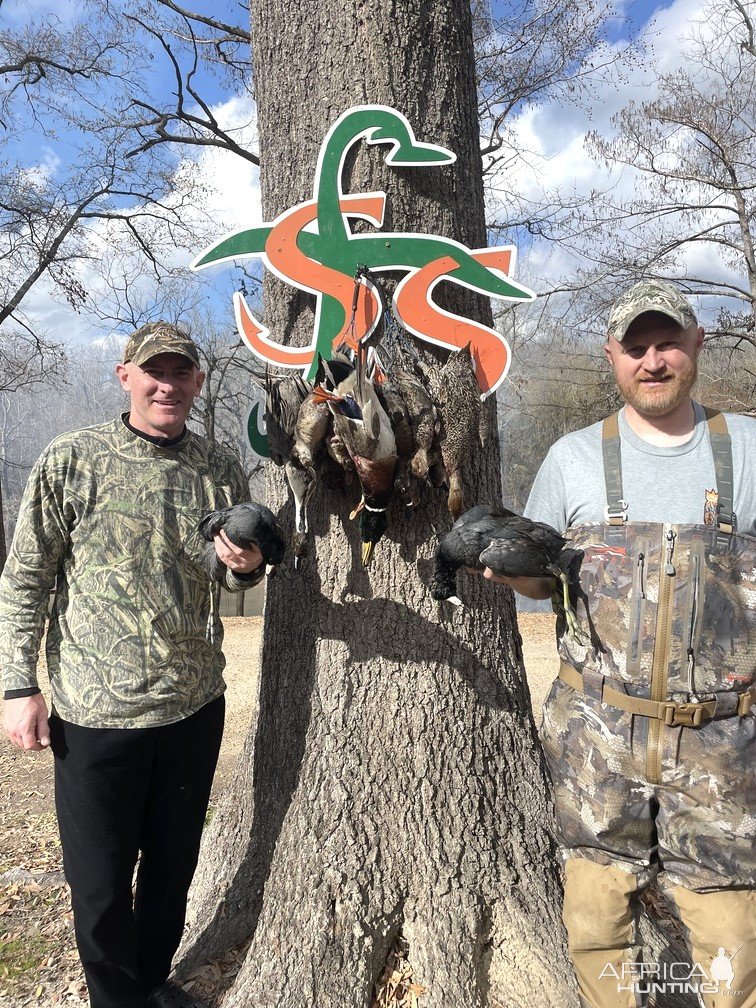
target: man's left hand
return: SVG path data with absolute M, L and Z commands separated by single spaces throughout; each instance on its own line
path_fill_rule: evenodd
M 214 536 L 214 545 L 219 559 L 231 570 L 239 574 L 248 574 L 259 568 L 264 561 L 261 553 L 257 545 L 253 544 L 246 548 L 238 546 L 231 542 L 226 535 L 225 531 L 221 529 L 218 535 Z

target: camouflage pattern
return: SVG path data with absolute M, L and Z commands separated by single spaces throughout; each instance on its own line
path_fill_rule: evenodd
M 586 642 L 582 647 L 573 637 L 562 632 L 559 645 L 561 659 L 581 672 L 594 672 L 635 696 L 649 697 L 660 593 L 666 580 L 667 532 L 672 533 L 672 634 L 663 699 L 689 700 L 689 692 L 707 699 L 713 695 L 742 692 L 756 681 L 756 538 L 744 535 L 725 536 L 713 527 L 631 522 L 622 526 L 588 525 L 566 532 L 570 547 L 578 552 L 570 571 L 579 581 L 573 600 Z
M 671 284 L 663 281 L 647 280 L 635 285 L 619 297 L 610 312 L 607 336 L 622 341 L 631 323 L 644 312 L 655 311 L 665 314 L 684 329 L 697 322 L 695 313 L 689 301 L 678 289 Z
M 698 728 L 664 727 L 661 784 L 653 785 L 646 780 L 646 742 L 649 721 L 600 703 L 556 680 L 545 703 L 541 736 L 553 781 L 558 823 L 558 836 L 563 858 L 582 857 L 600 864 L 613 864 L 636 875 L 640 889 L 661 869 L 660 882 L 667 887 L 679 884 L 693 890 L 756 885 L 756 856 L 753 839 L 756 822 L 756 718 L 753 714 L 710 721 Z
M 6 691 L 36 686 L 37 655 L 51 590 L 57 590 L 46 642 L 53 706 L 60 717 L 86 727 L 144 727 L 171 723 L 188 716 L 223 692 L 222 628 L 215 598 L 200 559 L 204 543 L 196 527 L 205 513 L 249 499 L 247 483 L 236 459 L 192 432 L 173 448 L 162 448 L 133 433 L 119 420 L 61 436 L 48 447 L 34 468 L 27 485 L 10 554 L 0 582 L 0 651 Z M 233 592 L 248 588 L 255 580 L 226 572 L 225 586 Z
M 753 707 L 745 717 L 723 715 L 698 727 L 668 727 L 658 721 L 660 762 L 659 780 L 649 780 L 647 760 L 652 719 L 618 710 L 557 680 L 544 707 L 542 737 L 554 784 L 560 835 L 565 857 L 584 857 L 602 864 L 615 864 L 637 875 L 641 887 L 662 867 L 664 883 L 696 889 L 756 884 L 756 858 L 752 836 L 756 827 L 756 718 Z M 726 536 L 707 526 L 632 523 L 622 526 L 588 525 L 567 531 L 574 554 L 572 572 L 579 581 L 573 599 L 588 645 L 581 645 L 558 624 L 560 657 L 583 674 L 589 693 L 603 682 L 631 695 L 679 700 L 717 698 L 723 714 L 732 713 L 736 695 L 751 686 L 756 675 L 756 539 L 742 535 Z M 660 647 L 657 623 L 661 592 L 670 591 L 669 646 L 666 665 L 656 664 L 656 682 L 651 682 L 655 648 Z
M 198 348 L 188 335 L 178 327 L 163 321 L 159 321 L 146 324 L 134 332 L 129 339 L 124 350 L 123 360 L 124 364 L 130 361 L 140 366 L 156 355 L 162 353 L 176 353 L 189 358 L 199 369 L 200 361 Z

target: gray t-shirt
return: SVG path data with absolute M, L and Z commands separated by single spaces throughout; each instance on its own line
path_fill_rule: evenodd
M 674 447 L 660 447 L 647 443 L 630 429 L 622 409 L 619 415 L 623 495 L 628 504 L 628 520 L 632 522 L 651 522 L 681 524 L 703 524 L 706 494 L 717 488 L 707 425 L 703 408 L 694 402 L 695 428 L 688 442 Z M 569 527 L 603 521 L 606 498 L 601 441 L 602 424 L 598 423 L 563 437 L 551 447 L 535 479 L 525 512 L 526 517 L 547 523 L 561 531 Z M 738 532 L 756 536 L 756 419 L 737 414 L 726 414 L 727 425 L 732 440 L 735 510 Z

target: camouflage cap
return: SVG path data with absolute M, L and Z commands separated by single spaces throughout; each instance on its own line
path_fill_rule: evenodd
M 673 285 L 664 281 L 654 280 L 646 280 L 638 283 L 620 296 L 615 303 L 610 314 L 608 324 L 608 337 L 613 337 L 619 341 L 623 340 L 632 322 L 642 314 L 649 311 L 664 313 L 684 329 L 697 322 L 694 310 L 685 296 Z
M 163 353 L 175 353 L 189 358 L 198 368 L 200 364 L 199 352 L 196 345 L 186 333 L 173 324 L 161 321 L 144 324 L 129 337 L 124 350 L 123 363 L 132 362 L 140 366 L 156 355 Z

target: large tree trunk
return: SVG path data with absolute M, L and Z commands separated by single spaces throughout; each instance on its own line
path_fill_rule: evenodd
M 452 524 L 441 493 L 406 518 L 397 506 L 370 569 L 361 570 L 358 536 L 347 514 L 357 500 L 321 487 L 310 507 L 312 550 L 298 573 L 287 563 L 270 583 L 266 603 L 259 711 L 233 784 L 208 831 L 190 912 L 190 934 L 182 952 L 181 973 L 253 939 L 224 1007 L 367 1008 L 398 934 L 407 940 L 414 979 L 428 989 L 423 1008 L 574 1006 L 577 1002 L 560 924 L 560 883 L 551 837 L 552 819 L 545 770 L 532 719 L 511 592 L 468 576 L 462 588 L 466 609 L 434 603 L 425 585 L 437 536 Z M 397 0 L 389 4 L 356 4 L 349 0 L 323 0 L 315 5 L 283 0 L 254 0 L 253 25 L 265 220 L 310 196 L 319 140 L 343 109 L 360 102 L 389 104 L 406 114 L 420 140 L 447 145 L 460 155 L 454 166 L 394 171 L 383 165 L 386 148 L 362 150 L 352 166 L 349 190 L 388 192 L 386 230 L 418 230 L 453 237 L 474 248 L 486 245 L 469 0 Z M 266 281 L 265 321 L 276 338 L 304 344 L 312 333 L 312 305 L 279 283 Z M 501 497 L 494 406 L 488 401 L 484 448 L 473 448 L 466 478 L 467 506 Z M 269 501 L 291 527 L 293 517 L 280 472 L 269 465 Z M 448 303 L 490 322 L 490 306 L 451 293 Z
M 4 507 L 2 489 L 2 475 L 0 471 L 0 572 L 2 572 L 7 558 L 7 551 L 5 531 L 5 522 Z

